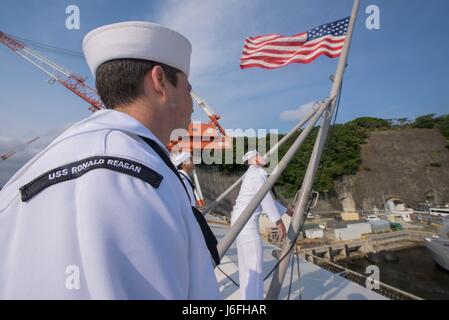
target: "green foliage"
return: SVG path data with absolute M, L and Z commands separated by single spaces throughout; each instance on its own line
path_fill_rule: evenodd
M 370 117 L 362 117 L 349 122 L 363 128 L 370 129 L 388 129 L 392 127 L 392 120 L 388 120 Z
M 345 124 L 340 124 L 331 129 L 328 141 L 319 166 L 314 186 L 314 189 L 321 192 L 334 190 L 334 180 L 339 177 L 345 175 L 351 175 L 357 173 L 361 160 L 360 145 L 364 143 L 367 136 L 367 130 L 352 122 Z M 292 197 L 300 187 L 312 152 L 318 128 L 314 128 L 311 134 L 306 140 L 300 151 L 286 169 L 277 184 L 280 191 L 287 197 Z M 283 156 L 291 145 L 294 138 L 280 148 L 280 157 Z
M 435 114 L 427 114 L 429 115 L 424 115 L 417 118 L 416 118 L 414 124 L 413 122 L 413 127 L 418 128 L 434 128 L 435 124 L 435 118 L 434 120 Z
M 435 114 L 429 114 L 427 115 L 421 116 L 416 118 L 412 125 L 413 127 L 418 128 L 436 128 L 440 129 L 441 133 L 449 140 L 449 114 L 440 116 L 441 117 L 435 117 Z
M 441 131 L 444 136 L 449 140 L 449 115 L 444 115 L 435 119 L 436 123 L 436 125 Z

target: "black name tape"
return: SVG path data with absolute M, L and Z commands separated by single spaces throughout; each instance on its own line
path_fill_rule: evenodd
M 58 183 L 78 178 L 88 172 L 95 169 L 107 169 L 129 175 L 144 181 L 157 189 L 164 177 L 152 169 L 140 163 L 126 159 L 117 157 L 99 156 L 95 156 L 62 166 L 45 173 L 20 188 L 22 201 L 26 202 L 48 187 Z

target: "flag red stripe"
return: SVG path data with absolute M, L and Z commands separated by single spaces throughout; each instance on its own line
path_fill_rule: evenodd
M 271 34 L 257 37 L 250 37 L 245 40 L 248 42 L 257 45 L 264 44 L 264 43 L 272 41 L 283 38 L 283 39 L 288 38 L 294 38 L 301 37 L 307 34 L 307 32 L 303 32 L 292 36 L 284 36 L 275 34 Z M 262 38 L 268 38 L 267 40 L 259 41 L 257 40 Z
M 307 50 L 298 50 L 293 52 L 289 51 L 289 52 L 282 53 L 279 51 L 270 52 L 268 53 L 277 54 L 288 54 L 291 56 L 287 57 L 275 57 L 266 55 L 258 56 L 247 55 L 243 55 L 241 59 L 242 61 L 249 60 L 253 59 L 258 60 L 270 61 L 275 60 L 288 60 L 289 58 L 294 56 L 298 54 L 305 55 L 312 53 L 321 48 L 325 48 L 330 50 L 333 51 L 338 51 L 342 49 L 343 48 L 343 44 L 340 46 L 336 47 L 332 47 L 326 44 L 322 44 L 316 48 Z M 268 52 L 263 52 L 266 53 Z
M 241 53 L 244 55 L 249 55 L 260 52 L 275 53 L 284 54 L 293 53 L 304 48 L 310 48 L 324 43 L 329 44 L 342 44 L 344 43 L 344 39 L 336 41 L 333 41 L 329 39 L 323 39 L 322 41 L 316 42 L 312 44 L 306 43 L 308 44 L 297 47 L 289 48 L 291 47 L 286 47 L 281 50 L 280 49 L 264 48 L 256 50 L 249 50 L 245 45 L 244 47 L 244 51 Z
M 262 60 L 255 59 L 241 60 L 241 65 L 245 65 L 253 63 L 271 66 L 271 65 L 275 66 L 280 65 L 286 65 L 294 61 L 298 62 L 299 61 L 305 61 L 316 56 L 318 54 L 323 52 L 327 53 L 331 55 L 340 54 L 341 50 L 331 50 L 324 48 L 320 48 L 315 51 L 307 55 L 301 54 L 294 55 L 286 59 L 285 58 L 281 59 L 276 57 L 274 59 L 270 59 L 270 61 L 266 61 L 266 59 Z
M 259 61 L 269 63 L 277 64 L 281 64 L 290 63 L 291 61 L 298 60 L 305 60 L 309 59 L 310 56 L 314 56 L 314 52 L 318 53 L 322 51 L 326 52 L 330 54 L 339 54 L 341 51 L 341 49 L 337 50 L 329 50 L 325 48 L 321 48 L 322 50 L 317 51 L 313 51 L 306 54 L 300 53 L 295 55 L 291 55 L 291 56 L 287 58 L 271 57 L 257 57 L 245 59 L 241 59 L 241 64 L 243 64 L 248 61 Z
M 259 48 L 268 45 L 280 43 L 305 43 L 307 40 L 307 35 L 303 35 L 305 36 L 295 38 L 289 37 L 285 37 L 273 39 L 266 41 L 262 43 L 254 43 L 250 41 L 246 40 L 245 44 L 254 48 Z
M 341 42 L 345 40 L 344 36 L 338 38 L 331 35 L 329 35 L 307 42 L 298 42 L 297 45 L 306 46 L 312 46 L 320 42 L 325 41 L 331 42 L 333 43 L 337 43 Z M 282 44 L 280 43 L 266 44 L 266 45 L 254 47 L 248 46 L 248 43 L 245 42 L 244 47 L 248 49 L 249 50 L 255 50 L 266 47 L 271 45 L 278 46 L 287 46 L 285 47 L 293 46 L 296 44 L 291 42 L 286 42 Z
M 312 62 L 319 57 L 323 55 L 327 56 L 330 58 L 335 58 L 341 55 L 340 54 L 340 53 L 336 54 L 332 54 L 325 52 L 321 52 L 316 55 L 310 58 L 305 60 L 299 59 L 290 61 L 289 63 L 297 63 L 308 64 Z M 253 64 L 240 65 L 241 69 L 247 69 L 256 67 L 270 70 L 280 68 L 286 65 L 287 64 L 280 64 L 276 66 L 271 67 L 256 63 L 251 63 Z

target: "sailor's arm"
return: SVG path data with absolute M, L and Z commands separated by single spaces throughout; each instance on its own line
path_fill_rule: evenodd
M 288 210 L 281 203 L 276 200 L 270 190 L 263 199 L 261 203 L 262 209 L 264 213 L 266 213 L 271 222 L 275 223 L 279 221 L 284 213 Z M 257 189 L 260 189 L 266 181 L 266 176 L 260 175 L 255 175 L 254 178 L 257 185 Z
M 270 190 L 264 198 L 261 203 L 262 209 L 264 213 L 266 213 L 270 221 L 277 226 L 279 234 L 279 239 L 282 240 L 286 235 L 286 229 L 284 224 L 282 220 L 282 215 L 289 212 L 286 207 L 285 207 L 276 200 L 275 200 L 273 195 Z M 265 183 L 267 179 L 265 175 L 258 175 L 256 178 L 257 183 L 259 186 L 259 188 Z

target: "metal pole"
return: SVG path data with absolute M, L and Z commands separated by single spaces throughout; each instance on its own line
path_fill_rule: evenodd
M 200 106 L 223 136 L 227 136 L 225 131 L 218 122 L 220 118 L 210 107 L 210 106 L 206 104 L 203 100 L 192 91 L 191 90 L 191 95 L 194 100 L 195 100 L 199 107 Z
M 192 173 L 192 175 L 194 179 L 194 183 L 196 191 L 197 191 L 198 199 L 197 199 L 200 206 L 204 206 L 204 199 L 201 188 L 199 180 L 195 168 Z
M 264 159 L 268 159 L 275 151 L 289 139 L 299 130 L 317 113 L 320 108 L 321 104 L 316 102 L 311 110 L 307 112 L 303 119 L 300 120 L 296 126 L 292 129 L 267 152 L 263 157 Z M 225 198 L 243 181 L 244 175 L 243 175 L 237 180 L 227 189 L 215 200 L 202 212 L 204 216 L 215 209 L 221 201 Z
M 327 109 L 327 116 L 323 118 L 322 122 L 302 185 L 298 199 L 295 204 L 295 208 L 287 235 L 283 245 L 281 257 L 285 257 L 280 263 L 278 267 L 275 271 L 266 297 L 267 300 L 274 300 L 278 298 L 291 256 L 291 252 L 290 248 L 295 245 L 296 237 L 299 231 L 301 225 L 305 219 L 306 206 L 309 201 L 310 194 L 316 173 L 324 147 L 328 133 L 335 107 L 334 99 Z M 360 3 L 360 0 L 354 0 L 352 12 L 346 40 L 338 65 L 331 91 L 330 97 L 337 97 L 340 90 L 345 69 L 354 28 Z
M 332 104 L 333 100 L 328 98 L 321 105 L 318 112 L 313 116 L 308 125 L 295 141 L 263 186 L 259 189 L 257 193 L 245 209 L 222 241 L 220 241 L 217 247 L 220 258 L 223 257 L 236 238 L 248 221 L 265 196 L 269 192 L 292 159 L 321 116 L 328 107 L 328 106 Z
M 277 143 L 262 157 L 265 159 L 269 159 L 273 153 L 289 139 L 297 132 L 316 114 L 320 108 L 321 104 L 320 102 L 316 102 L 312 107 L 310 110 L 308 110 L 306 114 L 300 122 L 293 128 Z

